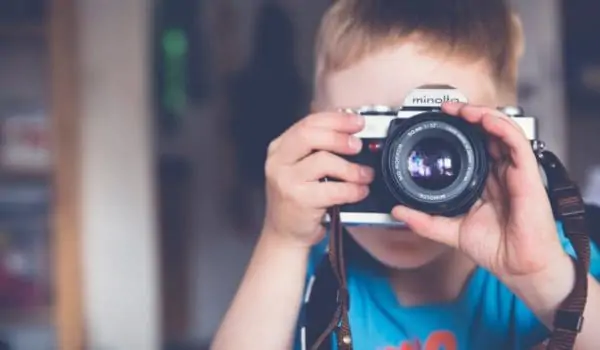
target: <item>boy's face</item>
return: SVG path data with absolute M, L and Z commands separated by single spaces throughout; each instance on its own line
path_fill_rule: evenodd
M 315 103 L 322 109 L 350 108 L 371 105 L 401 106 L 406 95 L 415 88 L 427 84 L 444 84 L 453 86 L 460 90 L 473 105 L 499 106 L 508 102 L 499 100 L 499 94 L 493 79 L 484 62 L 478 63 L 469 63 L 450 57 L 435 57 L 411 42 L 371 56 L 345 70 L 328 74 L 323 81 L 323 86 Z M 387 266 L 398 269 L 413 269 L 426 265 L 450 250 L 450 248 L 418 236 L 408 230 L 396 229 L 352 227 L 348 229 L 358 243 L 375 258 Z

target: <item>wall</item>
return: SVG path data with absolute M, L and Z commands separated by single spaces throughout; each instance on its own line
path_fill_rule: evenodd
M 560 16 L 561 0 L 520 0 L 515 2 L 516 7 L 523 17 L 523 24 L 526 35 L 526 44 L 527 50 L 521 66 L 521 72 L 522 84 L 527 84 L 533 87 L 533 94 L 526 99 L 521 101 L 526 110 L 539 118 L 541 138 L 547 142 L 549 149 L 555 152 L 567 164 L 572 178 L 585 189 L 588 173 L 594 165 L 600 165 L 600 140 L 597 136 L 600 132 L 600 113 L 575 107 L 571 109 L 565 108 L 564 70 L 563 65 L 561 24 L 562 20 Z
M 231 171 L 231 164 L 227 148 L 227 141 L 220 138 L 219 134 L 222 130 L 220 109 L 213 99 L 211 103 L 191 108 L 183 126 L 183 133 L 178 140 L 163 140 L 162 148 L 164 153 L 186 153 L 192 163 L 196 173 L 195 194 L 195 215 L 192 223 L 194 230 L 198 235 L 196 239 L 196 253 L 192 258 L 191 280 L 194 282 L 192 288 L 190 338 L 200 342 L 208 342 L 216 330 L 244 272 L 245 266 L 251 255 L 253 246 L 260 227 L 249 228 L 243 232 L 235 228 L 222 213 L 228 209 L 225 197 L 228 193 L 227 173 Z M 288 10 L 297 27 L 297 57 L 298 68 L 307 81 L 311 80 L 312 68 L 313 38 L 320 15 L 329 2 L 324 0 L 318 1 L 280 0 Z M 236 15 L 234 43 L 237 48 L 236 55 L 239 55 L 238 65 L 242 64 L 248 56 L 251 42 L 257 9 L 262 0 L 230 0 Z M 259 220 L 262 216 L 262 195 L 257 193 L 255 217 Z M 204 15 L 210 17 L 214 6 L 218 0 L 206 1 L 204 3 Z M 218 40 L 213 32 L 208 28 L 213 44 Z M 212 23 L 207 17 L 206 23 Z
M 559 156 L 564 162 L 568 164 L 568 134 L 566 118 L 563 71 L 562 66 L 562 33 L 560 8 L 561 0 L 520 0 L 514 1 L 516 10 L 521 14 L 525 34 L 526 46 L 525 55 L 522 60 L 520 72 L 521 86 L 526 85 L 531 88 L 531 92 L 526 99 L 522 98 L 520 102 L 528 113 L 539 118 L 539 124 L 540 138 L 546 142 L 549 148 Z
M 582 190 L 586 190 L 587 185 L 591 171 L 593 166 L 600 166 L 600 128 L 600 111 L 577 111 L 573 111 L 572 121 L 569 125 L 569 134 L 570 138 L 569 149 L 570 168 L 571 174 L 576 181 L 582 186 Z
M 153 113 L 151 106 L 149 66 L 151 1 L 143 0 L 98 1 L 93 0 L 78 0 L 78 14 L 80 28 L 78 39 L 81 73 L 81 114 L 82 214 L 83 274 L 86 327 L 89 348 L 96 350 L 130 350 L 134 349 L 157 350 L 161 348 L 158 284 L 158 273 L 154 176 Z
M 541 137 L 548 145 L 549 149 L 555 152 L 567 165 L 573 179 L 585 187 L 587 180 L 588 173 L 594 165 L 600 165 L 600 140 L 597 136 L 600 132 L 600 114 L 596 111 L 583 110 L 576 107 L 568 110 L 565 106 L 566 102 L 564 84 L 563 56 L 560 51 L 562 47 L 561 19 L 560 15 L 561 1 L 557 0 L 521 0 L 515 2 L 517 8 L 523 17 L 523 23 L 527 39 L 527 51 L 521 67 L 522 83 L 533 85 L 534 91 L 530 97 L 522 102 L 527 111 L 539 117 Z

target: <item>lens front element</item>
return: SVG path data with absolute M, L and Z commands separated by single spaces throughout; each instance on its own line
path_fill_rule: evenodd
M 428 190 L 436 191 L 445 189 L 454 183 L 458 177 L 461 165 L 460 153 L 455 149 L 451 143 L 441 138 L 424 138 L 416 144 L 414 148 L 409 153 L 407 164 L 407 168 L 411 178 L 418 186 Z

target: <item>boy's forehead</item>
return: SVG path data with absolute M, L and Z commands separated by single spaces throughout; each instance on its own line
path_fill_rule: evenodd
M 326 109 L 336 108 L 357 107 L 368 105 L 379 105 L 400 106 L 409 92 L 418 87 L 427 84 L 442 84 L 454 86 L 458 89 L 468 98 L 470 103 L 484 105 L 495 106 L 499 104 L 495 85 L 489 70 L 484 62 L 470 62 L 453 57 L 439 57 L 426 53 L 415 45 L 405 44 L 368 57 L 347 69 L 336 72 L 330 72 L 324 79 L 316 97 Z

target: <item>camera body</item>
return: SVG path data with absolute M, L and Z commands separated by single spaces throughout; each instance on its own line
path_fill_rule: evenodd
M 487 136 L 479 126 L 468 123 L 461 118 L 447 115 L 441 111 L 441 104 L 448 101 L 467 102 L 465 96 L 451 86 L 421 86 L 407 96 L 402 107 L 398 108 L 383 106 L 366 106 L 359 109 L 343 111 L 362 115 L 365 119 L 365 128 L 355 135 L 363 140 L 363 148 L 358 155 L 346 157 L 351 162 L 371 166 L 376 174 L 368 197 L 357 203 L 341 206 L 340 219 L 345 226 L 403 226 L 402 222 L 396 221 L 390 214 L 393 207 L 400 204 L 435 215 L 454 216 L 465 214 L 479 198 L 484 188 L 491 162 L 487 150 Z M 504 107 L 499 109 L 514 120 L 521 128 L 529 140 L 534 141 L 537 137 L 536 118 L 523 115 L 519 107 Z

